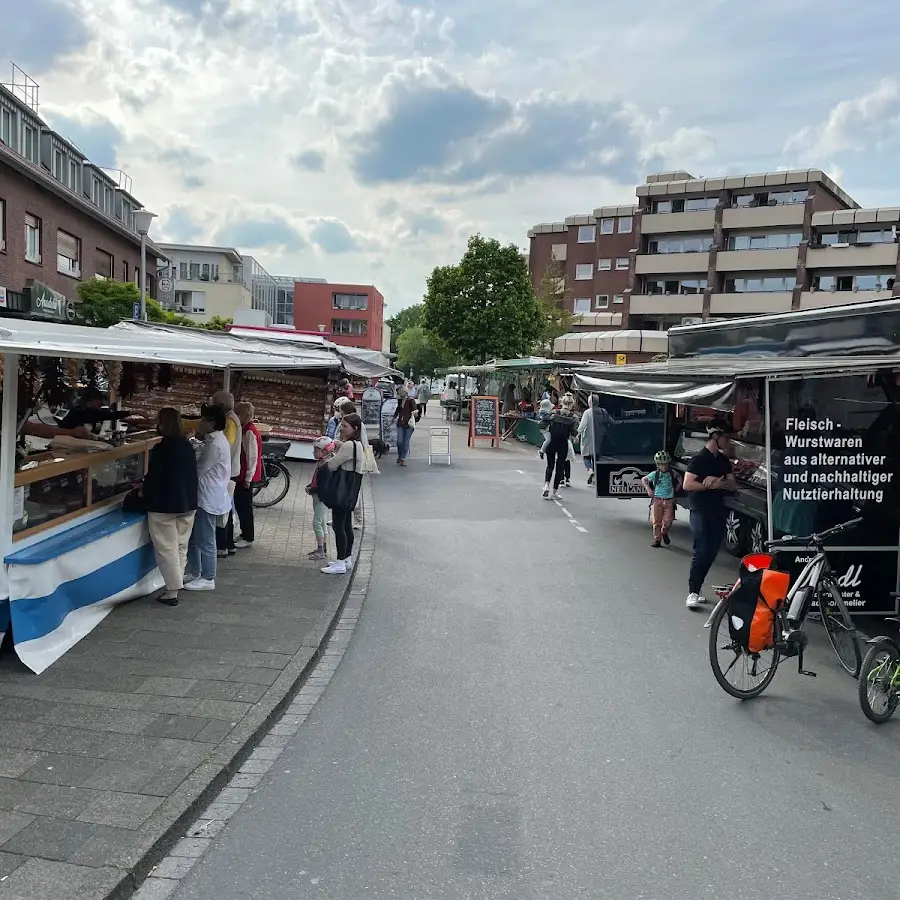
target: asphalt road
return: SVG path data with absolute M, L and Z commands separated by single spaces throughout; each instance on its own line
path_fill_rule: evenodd
M 689 537 L 684 515 L 669 550 L 651 550 L 644 502 L 596 501 L 583 484 L 581 469 L 564 503 L 578 525 L 539 495 L 540 475 L 532 455 L 458 455 L 451 469 L 415 461 L 404 471 L 386 463 L 375 487 L 379 527 L 372 585 L 349 652 L 310 718 L 253 797 L 243 806 L 175 895 L 180 900 L 236 900 L 251 897 L 398 900 L 619 900 L 769 899 L 782 893 L 794 900 L 830 900 L 898 896 L 900 881 L 895 818 L 898 813 L 898 726 L 872 727 L 857 708 L 854 682 L 841 672 L 820 641 L 806 659 L 819 678 L 803 678 L 787 665 L 763 698 L 743 705 L 721 692 L 707 663 L 705 617 L 684 609 Z

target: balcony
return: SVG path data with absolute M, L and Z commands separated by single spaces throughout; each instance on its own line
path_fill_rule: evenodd
M 641 234 L 654 234 L 688 232 L 712 232 L 714 228 L 715 210 L 702 210 L 675 213 L 643 214 L 641 218 Z
M 807 269 L 852 269 L 864 267 L 895 270 L 898 258 L 898 245 L 894 243 L 884 243 L 882 244 L 817 247 L 809 248 L 807 259 Z
M 721 272 L 750 272 L 765 271 L 770 272 L 787 271 L 796 272 L 798 257 L 798 252 L 796 248 L 787 249 L 719 251 L 716 258 L 716 271 Z
M 703 294 L 632 294 L 630 304 L 630 314 L 662 314 L 701 315 L 703 310 Z
M 802 226 L 804 221 L 806 205 L 802 203 L 770 206 L 746 207 L 733 207 L 724 209 L 722 222 L 724 230 L 749 229 L 756 229 L 786 226 Z
M 788 291 L 782 292 L 767 292 L 715 293 L 710 296 L 710 315 L 747 315 L 788 312 L 792 307 L 793 292 Z M 773 252 L 786 252 L 784 251 L 769 251 Z
M 836 306 L 863 303 L 891 299 L 892 295 L 892 290 L 881 290 L 839 291 L 822 290 L 805 292 L 801 294 L 800 309 L 815 309 Z
M 706 252 L 676 253 L 641 254 L 636 257 L 636 275 L 658 275 L 692 273 L 705 275 L 708 271 L 709 265 L 709 254 Z M 667 218 L 679 214 L 667 214 Z

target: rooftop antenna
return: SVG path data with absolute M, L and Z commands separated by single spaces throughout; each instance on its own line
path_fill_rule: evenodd
M 2 85 L 8 89 L 13 96 L 29 108 L 35 115 L 39 115 L 39 84 L 12 61 L 12 74 L 10 82 Z

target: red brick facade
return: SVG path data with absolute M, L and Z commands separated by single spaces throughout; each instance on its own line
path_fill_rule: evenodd
M 112 256 L 112 273 L 116 279 L 134 281 L 140 265 L 140 244 L 138 234 L 126 238 L 124 232 L 128 230 L 111 220 L 105 225 L 103 213 L 90 214 L 82 208 L 82 201 L 73 194 L 70 200 L 65 199 L 40 183 L 40 174 L 34 179 L 16 170 L 0 159 L 0 197 L 3 219 L 1 223 L 0 240 L 5 241 L 5 250 L 0 250 L 0 287 L 22 293 L 31 279 L 39 281 L 73 300 L 77 299 L 77 286 L 80 281 L 92 279 L 95 274 L 102 274 L 104 257 L 100 251 Z M 80 278 L 59 272 L 57 266 L 57 235 L 59 229 L 80 240 Z M 26 214 L 36 217 L 41 222 L 41 264 L 25 260 Z M 147 261 L 151 297 L 155 292 L 156 257 L 148 247 Z
M 374 286 L 366 285 L 296 282 L 294 286 L 294 299 L 293 320 L 295 329 L 300 331 L 319 332 L 321 325 L 335 344 L 382 351 L 384 313 L 384 297 Z M 342 297 L 365 297 L 365 309 L 341 307 Z M 342 327 L 357 333 L 341 333 Z

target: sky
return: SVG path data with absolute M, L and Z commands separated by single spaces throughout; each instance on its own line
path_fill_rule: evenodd
M 900 68 L 897 53 L 896 0 L 755 0 L 747 4 L 727 0 L 592 0 L 102 0 L 0 0 L 0 81 L 7 82 L 12 60 L 40 84 L 41 115 L 96 162 L 127 173 L 136 199 L 159 216 L 150 235 L 157 240 L 227 245 L 253 255 L 272 273 L 376 285 L 386 297 L 388 316 L 421 299 L 431 269 L 457 261 L 474 231 L 525 247 L 530 226 L 634 200 L 634 188 L 648 173 L 683 168 L 697 177 L 770 171 L 785 167 L 821 167 L 863 206 L 900 205 Z

